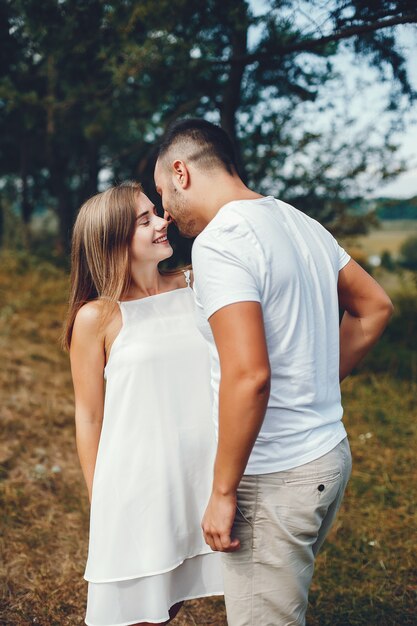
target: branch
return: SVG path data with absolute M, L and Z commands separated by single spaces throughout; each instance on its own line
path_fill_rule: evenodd
M 308 51 L 325 45 L 328 43 L 379 30 L 401 24 L 412 23 L 417 23 L 417 13 L 407 15 L 399 16 L 370 23 L 359 26 L 354 26 L 335 32 L 330 35 L 322 37 L 303 40 L 278 47 L 276 51 L 277 55 L 282 56 L 296 52 Z M 212 61 L 217 65 L 227 65 L 234 64 L 249 65 L 253 63 L 267 58 L 271 58 L 271 52 L 258 52 L 241 56 L 232 57 L 229 59 L 221 61 Z

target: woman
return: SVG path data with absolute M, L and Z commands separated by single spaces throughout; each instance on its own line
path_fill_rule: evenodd
M 167 623 L 178 611 L 183 600 L 222 593 L 219 555 L 210 551 L 203 538 L 200 523 L 210 491 L 215 448 L 214 433 L 210 417 L 209 369 L 207 349 L 194 324 L 193 301 L 189 272 L 169 274 L 159 273 L 158 264 L 173 254 L 167 238 L 168 222 L 159 216 L 139 184 L 127 182 L 90 198 L 81 208 L 74 227 L 72 255 L 72 287 L 65 339 L 70 355 L 75 394 L 77 448 L 91 503 L 89 555 L 85 575 L 89 582 L 86 622 L 89 626 L 119 626 Z

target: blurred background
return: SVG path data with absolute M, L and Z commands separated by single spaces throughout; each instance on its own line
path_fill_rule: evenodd
M 255 190 L 281 198 L 319 220 L 386 289 L 395 303 L 395 315 L 379 345 L 343 386 L 345 418 L 354 457 L 354 471 L 342 512 L 317 563 L 308 618 L 308 625 L 415 625 L 417 583 L 414 533 L 416 522 L 415 467 L 417 367 L 417 9 L 415 1 L 304 0 L 142 0 L 0 0 L 0 375 L 0 467 L 1 578 L 0 625 L 83 625 L 86 586 L 82 579 L 88 535 L 88 503 L 75 451 L 72 389 L 67 358 L 58 345 L 66 305 L 71 231 L 78 208 L 89 196 L 127 178 L 142 181 L 147 194 L 158 204 L 153 182 L 155 144 L 171 121 L 185 116 L 201 116 L 222 126 L 233 139 L 242 177 Z M 178 626 L 226 623 L 222 599 L 189 601 L 174 623 Z M 175 251 L 171 266 L 189 261 L 191 242 L 182 240 L 170 226 Z

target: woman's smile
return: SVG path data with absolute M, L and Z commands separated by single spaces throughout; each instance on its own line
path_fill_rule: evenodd
M 153 241 L 154 244 L 162 244 L 169 243 L 166 234 L 164 234 Z

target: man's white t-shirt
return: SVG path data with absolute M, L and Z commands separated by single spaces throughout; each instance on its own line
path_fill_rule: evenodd
M 318 458 L 333 449 L 347 435 L 343 425 L 339 378 L 339 314 L 337 289 L 338 273 L 351 259 L 328 231 L 317 222 L 291 206 L 272 197 L 251 200 L 234 201 L 224 205 L 195 241 L 192 252 L 197 322 L 199 329 L 208 342 L 210 351 L 214 418 L 218 423 L 218 394 L 220 378 L 219 358 L 208 318 L 223 307 L 237 302 L 254 301 L 261 303 L 271 370 L 271 392 L 264 421 L 245 470 L 245 474 L 262 474 L 290 469 Z

